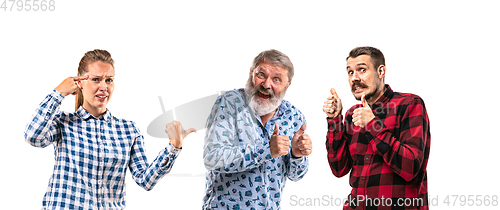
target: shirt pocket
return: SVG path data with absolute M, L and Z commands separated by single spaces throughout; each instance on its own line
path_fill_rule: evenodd
M 77 165 L 85 165 L 89 164 L 91 165 L 95 164 L 93 160 L 97 160 L 97 152 L 98 146 L 96 141 L 92 137 L 88 138 L 85 134 L 73 134 L 66 138 L 64 142 L 65 143 L 65 147 L 69 150 L 71 155 L 73 155 L 75 160 L 77 160 Z

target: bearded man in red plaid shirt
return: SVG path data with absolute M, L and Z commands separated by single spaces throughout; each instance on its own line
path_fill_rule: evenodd
M 347 64 L 346 69 L 352 93 L 362 103 L 353 106 L 347 111 L 343 120 L 341 100 L 333 88 L 330 90 L 331 94 L 324 103 L 323 110 L 327 115 L 328 128 L 326 144 L 329 164 L 333 174 L 337 177 L 341 177 L 350 172 L 350 183 L 352 190 L 344 205 L 344 209 L 429 209 L 428 202 L 427 174 L 426 170 L 429 155 L 431 138 L 428 117 L 424 102 L 419 96 L 412 94 L 395 92 L 384 81 L 386 71 L 385 60 L 381 51 L 372 47 L 359 47 L 352 50 L 347 58 Z

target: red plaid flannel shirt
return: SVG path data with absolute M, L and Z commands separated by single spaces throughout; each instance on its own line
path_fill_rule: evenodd
M 326 145 L 330 167 L 335 176 L 341 177 L 351 171 L 349 180 L 352 190 L 343 209 L 429 209 L 428 204 L 427 177 L 426 169 L 429 155 L 431 138 L 427 113 L 423 100 L 418 96 L 413 94 L 393 92 L 389 85 L 386 85 L 387 91 L 371 107 L 376 117 L 363 128 L 353 125 L 352 116 L 354 110 L 363 105 L 359 104 L 350 108 L 346 114 L 345 120 L 342 124 L 342 115 L 333 119 L 327 118 L 328 128 Z

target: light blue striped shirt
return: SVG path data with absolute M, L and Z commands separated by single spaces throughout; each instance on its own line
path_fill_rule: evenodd
M 204 146 L 204 163 L 208 171 L 206 175 L 206 195 L 204 199 L 204 209 L 280 209 L 281 194 L 287 178 L 293 181 L 298 181 L 304 176 L 308 169 L 308 157 L 296 158 L 291 157 L 291 149 L 287 155 L 272 159 L 269 143 L 275 127 L 275 123 L 279 123 L 279 135 L 287 135 L 291 140 L 296 131 L 306 122 L 302 113 L 287 101 L 283 100 L 273 118 L 267 122 L 265 127 L 258 116 L 248 106 L 243 89 L 226 92 L 217 99 L 207 120 L 207 128 Z
M 150 191 L 160 179 L 170 171 L 180 151 L 169 144 L 163 149 L 152 163 L 148 164 L 144 150 L 144 139 L 134 122 L 116 118 L 108 111 L 97 119 L 81 107 L 74 113 L 63 112 L 59 111 L 60 104 L 65 97 L 54 89 L 43 101 L 36 110 L 25 130 L 25 138 L 28 143 L 36 147 L 44 147 L 54 144 L 55 163 L 53 173 L 50 178 L 47 190 L 43 200 L 43 209 L 125 209 L 125 176 L 128 166 L 132 174 L 132 177 L 138 185 Z

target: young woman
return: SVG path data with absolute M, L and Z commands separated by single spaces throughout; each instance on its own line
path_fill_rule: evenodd
M 160 179 L 170 171 L 181 150 L 183 140 L 185 136 L 194 131 L 194 129 L 184 130 L 178 121 L 166 125 L 166 131 L 170 138 L 170 143 L 163 149 L 152 163 L 148 164 L 145 154 L 143 137 L 134 122 L 114 117 L 106 107 L 112 95 L 114 88 L 114 61 L 106 50 L 94 50 L 86 53 L 81 60 L 79 64 L 77 77 L 70 77 L 61 82 L 41 103 L 26 127 L 25 138 L 28 143 L 36 147 L 45 147 L 54 143 L 55 155 L 55 164 L 43 202 L 43 209 L 125 209 L 125 176 L 128 166 L 136 183 L 147 190 L 151 190 Z M 62 101 L 69 94 L 76 95 L 75 112 L 71 113 L 58 111 Z

